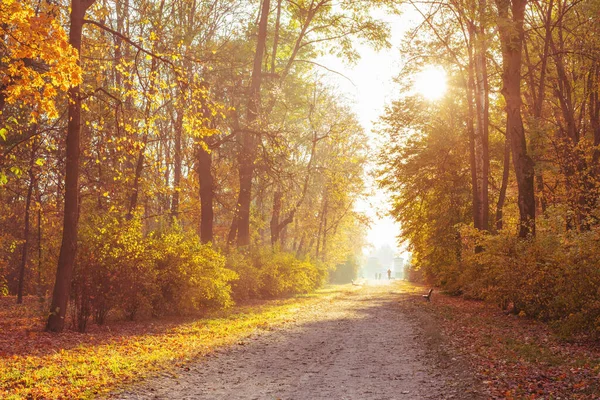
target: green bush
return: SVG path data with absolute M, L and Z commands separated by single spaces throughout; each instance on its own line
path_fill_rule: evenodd
M 202 244 L 195 233 L 185 232 L 177 227 L 171 231 L 158 235 L 152 241 L 152 256 L 157 277 L 158 294 L 154 299 L 154 310 L 156 314 L 171 313 L 184 313 L 209 308 L 223 308 L 232 305 L 230 282 L 235 280 L 238 276 L 235 271 L 225 268 L 225 257 L 213 249 L 211 245 Z
M 71 296 L 73 305 L 74 321 L 80 331 L 85 331 L 88 318 L 92 315 L 96 323 L 102 324 L 111 310 L 117 309 L 125 313 L 128 319 L 134 319 L 140 310 L 149 309 L 155 289 L 155 275 L 152 262 L 147 251 L 147 241 L 143 238 L 140 221 L 136 219 L 124 221 L 108 213 L 102 216 L 95 216 L 82 223 L 79 236 L 79 244 L 72 285 Z
M 342 284 L 349 283 L 357 278 L 359 268 L 360 268 L 359 262 L 355 256 L 348 256 L 344 263 L 336 265 L 335 269 L 329 273 L 329 281 L 333 283 Z
M 327 270 L 323 267 L 308 261 L 302 261 L 296 258 L 294 254 L 268 249 L 263 249 L 255 254 L 255 265 L 260 271 L 260 275 L 262 283 L 261 292 L 262 297 L 267 298 L 271 298 L 303 293 L 307 293 L 321 286 L 326 278 Z
M 93 317 L 95 323 L 102 324 L 111 310 L 118 311 L 131 321 L 140 313 L 156 315 L 179 314 L 211 308 L 223 308 L 232 304 L 230 282 L 237 278 L 237 274 L 225 267 L 225 258 L 209 245 L 203 245 L 195 233 L 183 231 L 176 226 L 165 232 L 144 237 L 140 220 L 136 218 L 126 222 L 109 212 L 102 216 L 95 216 L 81 223 L 78 252 L 74 273 L 71 294 L 73 323 L 79 331 L 85 331 L 89 318 Z
M 319 287 L 324 283 L 327 276 L 326 268 L 315 263 L 299 260 L 294 254 L 276 250 L 266 247 L 250 253 L 242 253 L 235 251 L 228 255 L 228 266 L 239 274 L 239 280 L 233 283 L 234 298 L 241 300 L 253 298 L 261 298 L 265 299 L 304 293 L 307 293 Z
M 224 256 L 210 245 L 202 244 L 195 232 L 185 231 L 176 225 L 164 231 L 144 235 L 140 218 L 124 220 L 115 212 L 108 212 L 100 216 L 92 216 L 81 223 L 78 252 L 75 267 L 71 293 L 71 310 L 73 323 L 78 330 L 85 331 L 90 317 L 98 324 L 104 323 L 109 312 L 114 311 L 132 320 L 139 314 L 158 316 L 169 314 L 184 314 L 212 308 L 225 308 L 237 301 L 260 298 L 271 298 L 309 292 L 323 284 L 327 273 L 324 267 L 306 260 L 299 260 L 292 254 L 265 248 L 249 253 L 234 251 Z
M 250 299 L 259 299 L 262 289 L 262 283 L 260 271 L 254 264 L 248 255 L 239 251 L 232 251 L 227 254 L 226 261 L 227 268 L 233 270 L 238 274 L 238 278 L 231 283 L 233 299 L 237 302 L 242 301 L 246 301 Z
M 511 308 L 513 312 L 550 322 L 565 335 L 581 333 L 595 334 L 600 333 L 600 250 L 597 245 L 600 241 L 600 230 L 596 229 L 585 232 L 572 231 L 560 233 L 542 231 L 534 238 L 523 240 L 506 233 L 495 235 L 484 235 L 468 229 L 463 229 L 462 236 L 469 239 L 464 241 L 463 256 L 459 267 L 453 270 L 455 277 L 448 282 L 447 289 L 454 291 L 459 290 L 467 296 L 492 301 L 504 308 Z M 472 251 L 478 244 L 483 251 L 477 252 Z

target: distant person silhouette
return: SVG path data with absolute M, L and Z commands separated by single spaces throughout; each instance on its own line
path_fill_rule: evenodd
M 391 271 L 392 273 L 391 269 L 389 269 L 387 270 L 388 280 L 391 280 Z

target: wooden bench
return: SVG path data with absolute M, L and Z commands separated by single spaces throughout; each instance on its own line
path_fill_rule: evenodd
M 424 297 L 429 303 L 433 290 L 433 288 L 431 288 L 428 293 L 427 295 L 423 295 L 423 299 Z

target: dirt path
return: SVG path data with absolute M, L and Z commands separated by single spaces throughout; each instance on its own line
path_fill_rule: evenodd
M 461 361 L 451 357 L 444 349 L 444 341 L 436 331 L 433 322 L 417 312 L 410 302 L 423 301 L 416 297 L 403 295 L 395 285 L 385 284 L 367 285 L 343 297 L 301 309 L 295 322 L 277 330 L 255 335 L 233 347 L 218 352 L 173 374 L 167 374 L 114 397 L 120 399 L 379 399 L 476 399 L 483 398 L 474 391 L 478 386 Z

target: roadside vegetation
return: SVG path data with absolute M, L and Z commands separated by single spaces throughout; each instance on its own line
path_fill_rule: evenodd
M 256 301 L 250 304 L 208 313 L 203 317 L 171 317 L 158 320 L 130 321 L 111 321 L 101 326 L 93 325 L 85 335 L 71 330 L 58 335 L 40 331 L 45 319 L 39 316 L 39 305 L 34 297 L 27 298 L 24 305 L 14 305 L 14 297 L 0 297 L 0 398 L 10 400 L 31 398 L 38 399 L 83 399 L 99 397 L 117 389 L 161 372 L 176 376 L 178 368 L 186 368 L 186 363 L 207 354 L 216 348 L 243 342 L 250 335 L 267 330 L 275 329 L 294 319 L 299 310 L 323 301 L 330 301 L 353 290 L 349 286 L 326 287 L 312 294 L 296 296 L 285 300 Z
M 391 192 L 390 209 L 401 226 L 401 234 L 412 254 L 412 275 L 457 295 L 486 300 L 511 313 L 547 322 L 563 336 L 600 336 L 600 252 L 597 244 L 600 238 L 599 200 L 600 186 L 600 67 L 600 43 L 592 32 L 598 32 L 600 1 L 552 0 L 548 1 L 506 0 L 461 2 L 428 0 L 409 3 L 425 20 L 406 35 L 402 48 L 408 63 L 398 78 L 400 94 L 382 117 L 380 131 L 390 145 L 383 148 L 379 157 L 379 183 Z M 412 89 L 413 76 L 430 65 L 432 58 L 446 74 L 447 92 L 434 100 Z
M 597 399 L 600 395 L 598 376 L 600 372 L 600 350 L 596 341 L 583 338 L 566 340 L 545 324 L 525 317 L 507 313 L 490 303 L 453 296 L 435 291 L 430 302 L 424 301 L 421 296 L 430 287 L 402 281 L 399 292 L 403 298 L 400 304 L 406 312 L 416 318 L 417 323 L 425 324 L 432 344 L 452 362 L 453 358 L 469 365 L 487 392 L 486 398 L 514 400 L 519 399 Z

